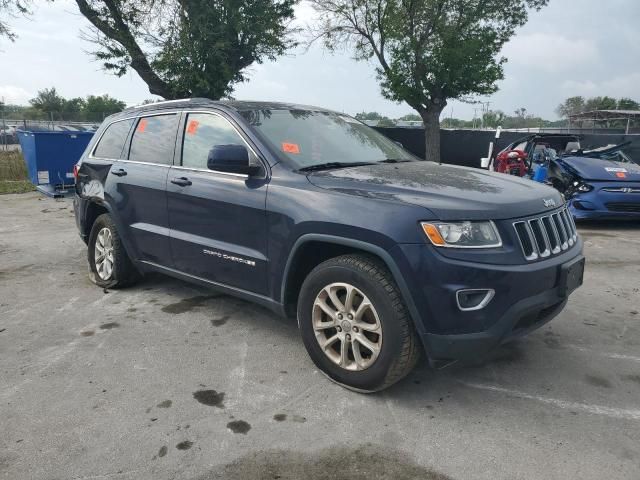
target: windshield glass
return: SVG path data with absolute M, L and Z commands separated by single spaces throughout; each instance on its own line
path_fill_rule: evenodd
M 625 153 L 620 150 L 619 150 L 605 154 L 600 155 L 601 160 L 602 159 L 620 162 L 625 163 L 634 163 Z
M 387 160 L 410 161 L 418 159 L 386 137 L 355 119 L 346 115 L 331 112 L 281 109 L 241 110 L 243 117 L 271 143 L 274 149 L 291 160 L 299 169 L 334 162 L 345 164 L 357 164 L 378 162 Z

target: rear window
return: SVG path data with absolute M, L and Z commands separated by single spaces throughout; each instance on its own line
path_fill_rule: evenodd
M 123 149 L 127 137 L 134 119 L 129 119 L 113 123 L 107 127 L 103 135 L 99 141 L 94 151 L 93 157 L 109 159 L 119 159 Z
M 148 163 L 163 164 L 171 165 L 173 158 L 177 129 L 179 118 L 178 114 L 170 114 L 168 115 L 159 115 L 155 116 L 141 117 L 136 125 L 132 140 L 129 156 L 129 160 Z

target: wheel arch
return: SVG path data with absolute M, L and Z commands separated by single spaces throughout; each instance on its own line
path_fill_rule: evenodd
M 102 214 L 107 213 L 111 214 L 111 210 L 104 203 L 95 201 L 88 201 L 85 210 L 83 230 L 82 234 L 84 239 L 85 238 L 88 240 L 93 225 L 98 217 Z
M 390 254 L 380 246 L 359 240 L 324 234 L 305 234 L 296 241 L 287 260 L 283 274 L 280 295 L 280 300 L 287 315 L 295 314 L 295 307 L 302 282 L 308 273 L 318 264 L 330 258 L 344 254 L 353 253 L 364 253 L 374 256 L 387 267 L 398 287 L 411 316 L 415 327 L 420 334 L 424 331 L 421 319 L 407 285 L 396 263 Z M 313 261 L 306 262 L 307 257 L 306 253 L 309 249 L 313 249 Z

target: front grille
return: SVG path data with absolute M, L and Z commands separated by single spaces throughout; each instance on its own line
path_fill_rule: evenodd
M 571 214 L 566 207 L 559 211 L 548 215 L 539 216 L 531 219 L 514 222 L 513 224 L 524 255 L 527 261 L 533 261 L 539 259 L 546 258 L 555 255 L 572 247 L 577 242 L 577 231 Z
M 640 213 L 640 202 L 633 203 L 627 202 L 611 202 L 605 204 L 608 210 L 616 212 L 623 212 Z

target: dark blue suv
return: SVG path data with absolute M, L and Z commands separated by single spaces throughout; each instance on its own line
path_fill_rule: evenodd
M 88 245 L 88 260 L 94 282 L 102 287 L 114 288 L 128 285 L 146 272 L 156 271 L 212 287 L 260 304 L 283 315 L 296 316 L 304 343 L 315 365 L 336 382 L 359 391 L 380 391 L 409 373 L 423 351 L 434 366 L 478 358 L 496 346 L 541 326 L 563 310 L 570 293 L 582 283 L 584 264 L 581 240 L 559 192 L 534 182 L 484 171 L 421 161 L 394 142 L 347 115 L 318 108 L 290 104 L 192 99 L 158 103 L 126 110 L 105 120 L 77 166 L 75 207 L 78 229 Z

